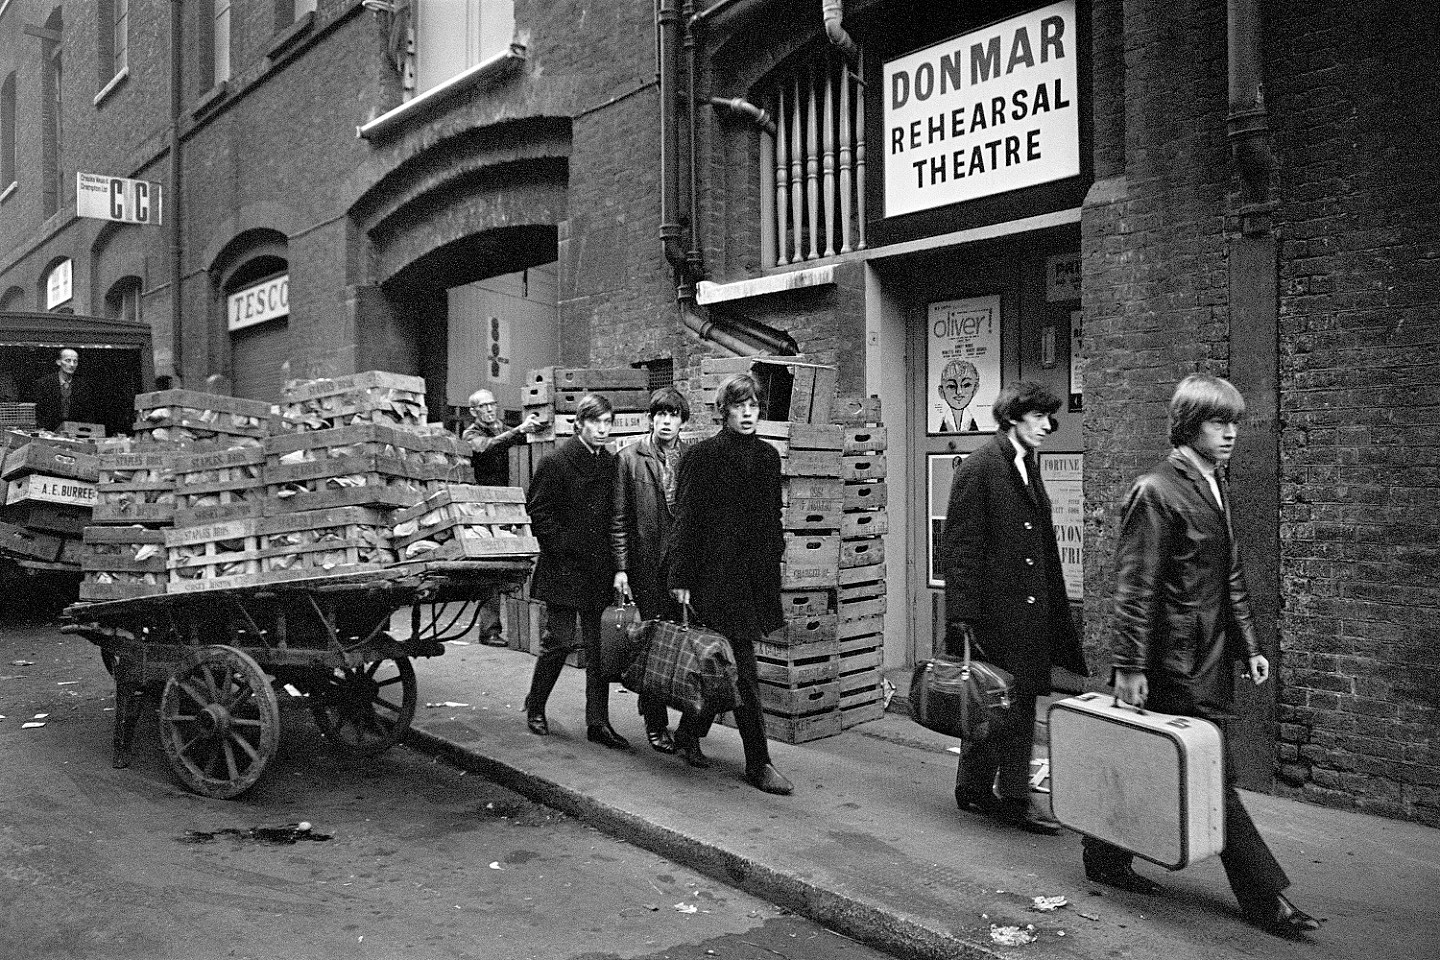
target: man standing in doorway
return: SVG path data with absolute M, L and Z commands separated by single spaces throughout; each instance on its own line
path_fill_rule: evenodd
M 1023 381 L 1002 388 L 992 410 L 1001 432 L 961 463 L 953 482 L 942 539 L 942 560 L 946 585 L 947 648 L 956 655 L 967 637 L 975 655 L 1012 673 L 1015 693 L 1007 721 L 983 740 L 963 742 L 955 789 L 956 805 L 1037 834 L 1058 834 L 1059 824 L 1031 803 L 1029 781 L 1033 745 L 1036 697 L 1049 693 L 1053 665 L 1084 675 L 1088 673 L 1068 605 L 1049 500 L 1041 478 L 1036 452 L 1053 427 L 1060 400 L 1038 382 Z M 998 773 L 998 800 L 993 786 Z
M 55 362 L 59 371 L 44 374 L 31 383 L 30 400 L 35 403 L 37 428 L 55 432 L 65 421 L 88 422 L 94 414 L 87 382 L 77 374 L 80 361 L 77 351 L 71 348 L 63 348 Z
M 1116 554 L 1117 575 L 1112 636 L 1115 694 L 1126 703 L 1164 713 L 1208 719 L 1224 728 L 1233 694 L 1231 661 L 1244 659 L 1250 681 L 1259 686 L 1269 678 L 1269 665 L 1255 634 L 1242 563 L 1234 537 L 1225 474 L 1245 408 L 1241 393 L 1225 379 L 1193 374 L 1178 384 L 1169 406 L 1170 441 L 1175 446 L 1165 461 L 1135 481 L 1125 502 Z M 1249 817 L 1234 786 L 1233 765 L 1227 749 L 1225 768 L 1224 848 L 1221 857 L 1230 885 L 1246 917 L 1263 928 L 1286 935 L 1317 929 L 1319 922 L 1290 903 L 1282 892 L 1290 882 Z M 1087 836 L 1083 856 L 1088 879 L 1144 894 L 1160 893 L 1160 885 L 1134 871 L 1130 853 Z
M 528 415 L 518 426 L 506 429 L 499 419 L 496 400 L 491 390 L 479 389 L 469 397 L 469 406 L 474 421 L 463 430 L 462 439 L 470 444 L 471 462 L 476 484 L 488 486 L 511 486 L 508 450 L 524 441 L 527 434 L 537 432 L 542 422 L 533 414 Z M 484 603 L 479 613 L 478 626 L 481 643 L 491 646 L 506 646 L 500 630 L 499 599 L 496 595 Z

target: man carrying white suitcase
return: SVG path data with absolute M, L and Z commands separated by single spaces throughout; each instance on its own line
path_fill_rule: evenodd
M 1117 551 L 1113 662 L 1115 693 L 1124 702 L 1165 713 L 1204 718 L 1223 726 L 1230 716 L 1232 659 L 1245 657 L 1251 681 L 1259 686 L 1269 678 L 1269 665 L 1256 640 L 1240 556 L 1234 540 L 1224 469 L 1232 454 L 1245 404 L 1241 395 L 1228 380 L 1193 374 L 1179 383 L 1170 403 L 1170 439 L 1175 448 L 1163 463 L 1136 480 L 1125 502 Z M 1222 863 L 1245 917 L 1263 928 L 1286 935 L 1319 928 L 1319 922 L 1290 903 L 1283 893 L 1290 881 L 1253 824 L 1235 788 L 1227 752 Z M 1089 836 L 1084 840 L 1084 866 L 1089 880 L 1151 895 L 1162 891 L 1160 885 L 1133 871 L 1131 853 Z

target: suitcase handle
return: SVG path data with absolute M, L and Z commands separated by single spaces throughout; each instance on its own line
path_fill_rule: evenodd
M 1118 709 L 1133 709 L 1138 715 L 1145 716 L 1145 709 L 1141 706 L 1135 706 L 1122 702 L 1116 694 L 1113 699 L 1112 706 Z

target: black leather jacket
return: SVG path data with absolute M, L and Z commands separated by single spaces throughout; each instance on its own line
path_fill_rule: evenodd
M 1232 661 L 1259 654 L 1241 558 L 1233 537 L 1229 514 L 1220 510 L 1201 471 L 1177 449 L 1154 470 L 1137 479 L 1125 502 L 1116 559 L 1117 579 L 1113 625 L 1113 666 L 1118 670 L 1146 672 L 1153 693 L 1158 686 L 1166 696 L 1197 707 L 1224 710 L 1232 698 Z
M 673 517 L 672 509 L 666 501 L 662 484 L 662 454 L 656 449 L 652 439 L 648 437 L 624 449 L 619 453 L 611 536 L 615 570 L 627 572 L 631 591 L 645 617 L 659 616 L 666 603 L 667 594 L 662 573 L 663 554 Z M 691 445 L 678 439 L 680 454 Z

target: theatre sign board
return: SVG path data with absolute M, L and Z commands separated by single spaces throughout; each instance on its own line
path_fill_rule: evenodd
M 888 61 L 884 66 L 884 145 L 885 217 L 891 217 L 966 201 L 1074 176 L 1080 172 L 1076 14 L 1074 0 L 1064 0 Z

